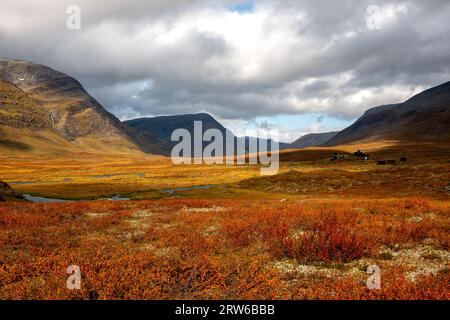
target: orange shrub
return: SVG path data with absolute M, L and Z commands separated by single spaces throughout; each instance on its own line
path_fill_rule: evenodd
M 412 283 L 405 275 L 410 269 L 392 269 L 392 260 L 378 259 L 377 247 L 387 245 L 401 250 L 403 246 L 431 245 L 437 250 L 449 250 L 450 205 L 443 201 L 417 199 L 383 200 L 357 199 L 317 199 L 296 201 L 206 200 L 177 200 L 148 201 L 100 201 L 45 204 L 21 203 L 0 203 L 0 297 L 4 299 L 261 299 L 288 298 L 327 299 L 449 299 L 448 274 L 442 266 L 441 252 L 437 252 L 430 265 L 440 264 L 437 275 L 419 277 Z M 345 275 L 345 271 L 360 263 L 345 264 L 360 257 L 369 257 L 382 267 L 382 289 L 378 291 L 368 290 L 364 282 L 367 276 L 363 269 L 350 277 Z M 66 267 L 71 264 L 80 265 L 82 274 L 82 289 L 73 291 L 66 288 Z M 335 277 L 326 277 L 312 272 L 318 267 L 314 265 L 297 267 L 294 261 L 287 261 L 294 271 L 284 267 L 284 258 L 292 258 L 303 264 L 322 262 L 339 262 L 339 269 L 333 265 L 325 266 Z
M 288 237 L 281 239 L 285 248 L 284 253 L 288 257 L 307 262 L 319 261 L 323 261 L 327 262 L 331 261 L 346 262 L 360 258 L 371 253 L 374 247 L 368 235 L 365 230 L 361 230 L 358 221 L 358 215 L 352 212 L 333 210 L 329 211 L 324 211 L 319 214 L 311 230 L 306 230 L 297 235 Z

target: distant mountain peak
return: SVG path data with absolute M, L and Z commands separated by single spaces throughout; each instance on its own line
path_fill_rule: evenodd
M 320 146 L 328 141 L 335 136 L 338 132 L 327 132 L 325 133 L 315 133 L 307 134 L 301 137 L 292 143 L 290 145 L 291 148 L 296 148 L 300 149 L 310 147 L 316 146 Z
M 164 140 L 170 142 L 172 132 L 177 129 L 183 128 L 193 132 L 194 128 L 194 121 L 202 121 L 202 127 L 204 131 L 210 128 L 214 128 L 219 130 L 224 133 L 228 130 L 211 115 L 207 113 L 196 113 L 194 114 L 168 115 L 151 117 L 139 118 L 125 121 L 124 123 L 143 132 L 150 133 L 160 136 Z

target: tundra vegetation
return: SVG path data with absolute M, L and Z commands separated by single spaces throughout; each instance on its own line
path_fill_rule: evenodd
M 167 158 L 142 156 L 26 157 L 1 157 L 0 166 L 1 178 L 19 192 L 38 196 L 82 200 L 59 203 L 0 202 L 0 298 L 5 299 L 450 299 L 450 293 L 450 218 L 448 153 L 385 146 L 352 146 L 339 149 L 313 148 L 299 151 L 287 150 L 280 154 L 280 173 L 274 176 L 260 176 L 258 166 L 190 165 L 174 166 Z M 80 290 L 69 290 L 66 286 L 68 265 L 80 265 L 82 277 Z M 371 264 L 381 267 L 381 289 L 369 290 L 366 285 L 367 269 Z M 377 159 L 398 158 L 406 154 L 409 160 L 389 166 L 377 166 Z M 370 153 L 371 160 L 364 161 L 350 156 L 358 147 Z M 101 200 L 117 194 L 130 196 L 130 201 Z M 338 161 L 328 161 L 333 151 L 350 155 Z M 191 189 L 185 187 L 215 185 L 208 189 Z M 163 190 L 181 188 L 171 193 Z

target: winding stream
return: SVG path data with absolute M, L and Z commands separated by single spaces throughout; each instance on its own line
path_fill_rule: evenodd
M 56 203 L 71 202 L 82 201 L 103 200 L 122 201 L 126 200 L 130 200 L 130 198 L 119 195 L 115 195 L 109 198 L 90 199 L 68 200 L 66 199 L 50 198 L 35 196 L 28 194 L 23 194 L 24 198 L 30 202 L 41 203 Z M 175 194 L 178 190 L 179 191 L 202 190 L 216 187 L 218 185 L 204 185 L 200 186 L 180 187 L 179 188 L 165 189 L 159 191 L 166 193 L 171 196 Z
M 53 198 L 47 198 L 43 197 L 33 196 L 29 194 L 23 194 L 24 198 L 29 201 L 37 203 L 57 203 L 70 202 L 85 201 L 89 201 L 93 199 L 68 200 Z M 107 200 L 118 201 L 129 200 L 129 198 L 120 196 L 121 195 L 116 195 L 110 198 L 98 199 L 96 200 Z

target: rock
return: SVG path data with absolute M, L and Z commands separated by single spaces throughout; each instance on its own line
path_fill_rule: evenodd
M 8 184 L 2 181 L 0 181 L 0 201 L 26 201 L 24 197 L 11 188 Z

